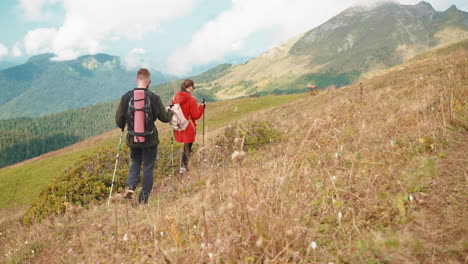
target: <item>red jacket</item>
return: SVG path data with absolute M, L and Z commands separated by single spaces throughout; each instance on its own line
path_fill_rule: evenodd
M 196 100 L 190 93 L 186 92 L 179 92 L 173 97 L 172 104 L 179 103 L 186 119 L 189 120 L 189 124 L 185 131 L 174 131 L 175 138 L 177 142 L 186 143 L 191 143 L 195 141 L 196 129 L 196 120 L 202 117 L 204 109 L 204 105 L 198 105 Z

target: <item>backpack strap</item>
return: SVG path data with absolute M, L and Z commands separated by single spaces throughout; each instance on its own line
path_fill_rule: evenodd
M 134 97 L 134 90 L 132 90 L 127 93 L 130 98 L 129 99 L 128 107 L 127 112 L 127 124 L 129 127 L 128 134 L 132 136 L 146 136 L 154 134 L 154 122 L 152 126 L 148 120 L 148 114 L 152 118 L 153 113 L 152 112 L 150 98 L 150 94 L 145 90 L 145 95 L 143 99 L 139 99 L 135 100 Z M 134 132 L 134 124 L 133 113 L 136 111 L 145 111 L 145 132 L 141 133 Z M 134 103 L 139 101 L 146 101 L 142 108 L 136 108 Z M 148 127 L 152 127 L 152 131 L 148 131 Z
M 192 127 L 195 133 L 196 133 L 196 127 L 194 122 L 191 117 L 190 115 L 189 117 L 189 121 L 192 125 Z

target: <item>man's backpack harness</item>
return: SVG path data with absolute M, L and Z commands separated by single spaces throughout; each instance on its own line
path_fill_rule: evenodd
M 135 137 L 152 135 L 155 131 L 155 127 L 154 122 L 152 108 L 151 109 L 150 92 L 145 90 L 145 95 L 144 99 L 136 100 L 134 99 L 134 95 L 133 91 L 129 91 L 128 94 L 130 98 L 126 117 L 126 121 L 128 128 L 128 134 Z M 138 133 L 134 131 L 134 111 L 143 111 L 145 115 L 145 131 L 142 133 Z M 141 108 L 135 108 L 135 102 L 145 100 L 144 106 Z

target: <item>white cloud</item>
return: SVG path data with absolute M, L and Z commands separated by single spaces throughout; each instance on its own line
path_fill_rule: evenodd
M 51 60 L 55 61 L 70 60 L 76 59 L 80 54 L 80 53 L 74 50 L 70 49 L 66 49 L 55 52 L 56 57 L 51 58 Z
M 53 39 L 57 33 L 57 30 L 52 28 L 39 28 L 28 32 L 24 38 L 24 47 L 26 52 L 30 54 L 36 54 L 49 52 L 53 52 L 52 43 Z
M 24 10 L 23 16 L 27 19 L 30 20 L 41 20 L 47 18 L 51 16 L 50 12 L 43 9 L 47 6 L 55 4 L 61 1 L 62 0 L 19 0 L 18 7 Z
M 8 48 L 4 45 L 1 43 L 0 44 L 0 58 L 4 56 L 8 55 Z
M 146 50 L 142 48 L 133 48 L 130 53 L 137 54 L 145 54 L 146 52 Z
M 350 6 L 359 4 L 374 5 L 379 0 L 342 0 L 324 1 L 302 0 L 232 0 L 232 8 L 219 14 L 216 18 L 204 25 L 200 30 L 193 34 L 191 42 L 185 46 L 174 51 L 169 57 L 167 63 L 167 68 L 170 73 L 180 75 L 190 72 L 193 66 L 218 61 L 228 54 L 236 52 L 246 55 L 252 55 L 251 46 L 246 44 L 253 35 L 267 30 L 272 31 L 270 47 L 274 47 L 290 38 L 314 28 L 325 22 Z M 401 4 L 416 4 L 422 0 L 401 0 Z M 449 0 L 442 0 L 435 3 L 446 2 Z
M 189 72 L 194 65 L 207 63 L 218 60 L 229 53 L 243 50 L 245 55 L 249 53 L 246 43 L 252 35 L 263 30 L 270 30 L 275 32 L 272 45 L 276 45 L 285 40 L 317 26 L 343 9 L 348 5 L 346 0 L 328 1 L 323 1 L 319 3 L 315 1 L 305 0 L 233 0 L 232 9 L 222 13 L 213 20 L 204 25 L 200 30 L 193 35 L 192 40 L 189 44 L 173 53 L 168 60 L 168 68 L 170 73 L 177 74 L 183 74 Z
M 93 54 L 104 51 L 107 47 L 102 43 L 124 39 L 133 40 L 143 40 L 148 34 L 160 30 L 161 23 L 183 17 L 191 12 L 194 6 L 199 0 L 73 0 L 20 0 L 18 5 L 24 12 L 24 16 L 30 19 L 44 19 L 54 10 L 65 10 L 63 25 L 51 28 L 38 28 L 27 33 L 22 44 L 14 47 L 11 52 L 14 56 L 24 53 L 31 55 L 50 51 L 58 55 L 55 59 L 71 59 L 82 54 Z M 231 10 L 224 11 L 193 34 L 190 43 L 172 53 L 167 61 L 167 67 L 171 73 L 180 74 L 188 72 L 193 66 L 222 60 L 226 55 L 234 54 L 253 56 L 266 47 L 261 46 L 251 47 L 252 37 L 261 32 L 273 32 L 265 38 L 270 40 L 266 46 L 273 47 L 294 36 L 316 27 L 354 3 L 375 3 L 375 0 L 335 0 L 325 1 L 303 0 L 232 0 Z M 126 65 L 138 65 L 149 51 L 136 49 L 128 53 L 124 60 Z M 453 2 L 460 6 L 461 0 L 439 0 L 430 2 L 439 10 L 446 8 Z M 421 0 L 400 0 L 404 4 L 416 4 Z M 192 34 L 192 32 L 183 32 L 183 34 Z
M 145 56 L 146 52 L 146 50 L 142 48 L 133 48 L 124 58 L 122 62 L 123 66 L 128 70 L 133 70 L 141 68 L 152 68 L 151 66 L 152 64 L 147 56 Z
M 22 56 L 21 45 L 21 43 L 20 42 L 16 42 L 12 49 L 12 54 L 14 57 L 18 57 Z
M 191 11 L 196 0 L 135 0 L 131 1 L 125 0 L 62 0 L 64 9 L 66 13 L 63 25 L 58 28 L 41 28 L 28 32 L 24 40 L 24 46 L 27 54 L 35 54 L 43 52 L 52 52 L 58 55 L 57 59 L 70 59 L 73 54 L 87 53 L 94 54 L 103 51 L 106 47 L 101 43 L 106 40 L 117 40 L 121 39 L 138 40 L 153 32 L 157 31 L 161 22 L 184 16 Z M 55 0 L 21 0 L 24 1 L 39 2 L 41 7 L 44 2 L 57 1 Z M 37 10 L 36 6 L 30 10 Z

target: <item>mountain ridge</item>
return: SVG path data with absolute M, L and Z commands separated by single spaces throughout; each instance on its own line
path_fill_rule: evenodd
M 331 85 L 340 86 L 348 84 L 360 77 L 370 77 L 388 68 L 405 62 L 419 54 L 439 45 L 459 41 L 468 37 L 468 13 L 452 7 L 444 11 L 437 11 L 428 3 L 423 1 L 415 5 L 402 5 L 395 2 L 385 2 L 368 6 L 355 6 L 347 9 L 317 27 L 292 38 L 246 63 L 235 67 L 227 74 L 202 86 L 210 90 L 220 100 L 258 93 L 270 93 L 274 91 L 287 94 L 290 90 L 307 91 L 307 84 L 314 83 L 320 83 L 326 86 Z M 283 55 L 267 60 L 270 55 L 276 53 Z M 226 86 L 221 89 L 217 86 Z M 285 53 L 285 48 L 290 50 Z
M 9 61 L 0 61 L 0 71 L 17 65 L 19 64 Z
M 84 55 L 74 60 L 62 61 L 53 60 L 54 56 L 51 52 L 30 57 L 24 64 L 8 68 L 0 71 L 0 119 L 6 119 L 18 117 L 30 117 L 41 116 L 105 102 L 109 102 L 118 99 L 124 92 L 133 89 L 136 72 L 125 70 L 121 65 L 119 57 L 106 54 Z M 151 71 L 153 83 L 158 84 L 168 81 L 170 77 L 164 75 L 157 71 Z

